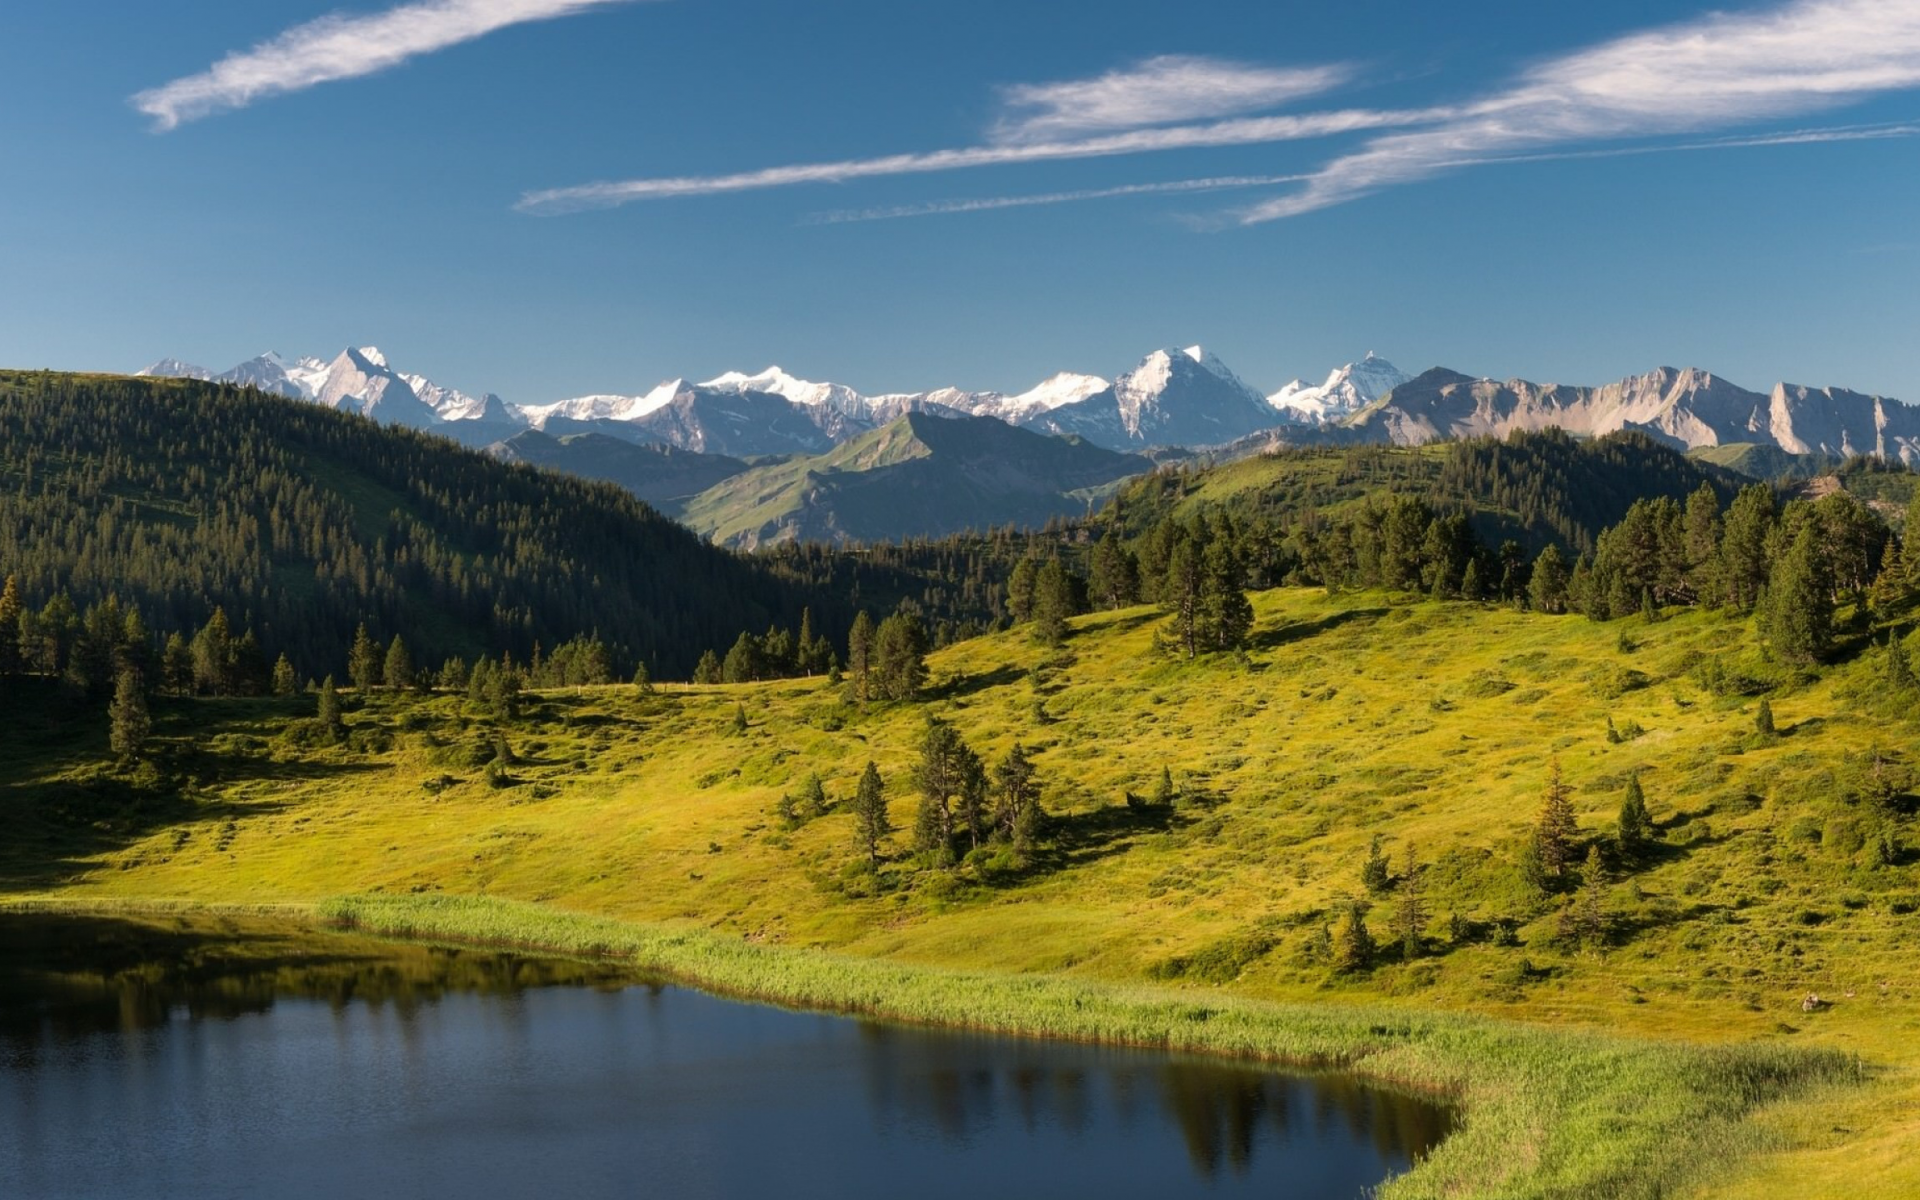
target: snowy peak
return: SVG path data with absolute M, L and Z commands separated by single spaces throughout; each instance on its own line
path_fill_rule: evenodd
M 870 407 L 866 398 L 851 388 L 835 383 L 818 383 L 797 378 L 775 365 L 753 375 L 730 371 L 698 386 L 712 390 L 736 393 L 750 391 L 780 396 L 794 403 L 812 407 L 827 407 L 849 415 L 864 415 Z
M 1060 372 L 1018 396 L 1001 398 L 999 406 L 1012 419 L 1037 412 L 1051 411 L 1067 405 L 1079 403 L 1106 390 L 1113 385 L 1099 376 L 1067 372 Z
M 1286 419 L 1296 423 L 1323 423 L 1341 420 L 1363 409 L 1412 378 L 1370 350 L 1361 361 L 1335 369 L 1320 386 L 1310 386 L 1299 380 L 1294 380 L 1268 398 L 1268 403 Z
M 327 367 L 324 383 L 313 399 L 322 406 L 354 412 L 387 423 L 422 428 L 435 424 L 438 418 L 434 410 L 418 397 L 410 385 L 391 370 L 376 349 L 370 347 L 363 349 L 347 348 Z
M 139 377 L 170 378 L 180 378 L 204 381 L 211 379 L 211 373 L 205 368 L 170 357 L 159 360 L 135 373 Z

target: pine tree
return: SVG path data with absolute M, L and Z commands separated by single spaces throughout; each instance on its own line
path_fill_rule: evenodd
M 194 680 L 192 652 L 185 638 L 178 631 L 169 635 L 162 652 L 161 661 L 161 680 L 164 687 L 174 695 L 184 695 L 192 689 Z
M 711 685 L 720 683 L 722 679 L 722 668 L 719 658 L 713 650 L 709 648 L 703 652 L 696 666 L 693 676 L 693 683 L 700 685 Z
M 1773 490 L 1769 485 L 1757 483 L 1741 489 L 1726 513 L 1718 558 L 1714 566 L 1714 580 L 1724 602 L 1735 608 L 1752 608 L 1767 583 L 1769 570 L 1768 541 L 1777 518 Z
M 1759 702 L 1756 713 L 1755 722 L 1755 729 L 1757 734 L 1764 738 L 1773 738 L 1776 734 L 1774 717 L 1769 700 L 1763 696 Z
M 1152 802 L 1157 808 L 1170 809 L 1175 806 L 1178 795 L 1168 767 L 1163 765 L 1161 775 L 1152 796 Z
M 414 668 L 412 658 L 400 635 L 396 634 L 390 644 L 384 659 L 382 678 L 386 687 L 395 690 L 402 690 L 412 687 L 414 682 Z
M 954 804 L 979 784 L 984 775 L 979 759 L 950 724 L 929 716 L 921 742 L 920 759 L 915 772 L 915 784 L 921 796 L 915 827 L 915 847 L 941 865 L 951 861 L 956 834 Z
M 382 658 L 365 625 L 361 623 L 357 629 L 349 652 L 348 665 L 348 674 L 356 690 L 363 695 L 382 682 Z
M 1365 921 L 1366 905 L 1364 901 L 1355 900 L 1349 904 L 1346 918 L 1336 939 L 1335 969 L 1347 974 L 1363 973 L 1372 968 L 1376 954 L 1376 944 Z
M 798 801 L 801 812 L 810 819 L 825 816 L 829 810 L 829 802 L 822 783 L 817 773 L 810 773 L 803 783 Z
M 1133 555 L 1123 545 L 1116 530 L 1110 527 L 1096 544 L 1092 553 L 1090 589 L 1095 600 L 1100 606 L 1110 609 L 1125 608 L 1137 602 L 1139 589 L 1138 567 Z
M 1391 883 L 1390 858 L 1383 852 L 1383 837 L 1375 833 L 1370 842 L 1368 857 L 1363 862 L 1360 875 L 1361 882 L 1368 892 L 1378 895 L 1387 892 Z
M 1533 566 L 1528 586 L 1528 601 L 1535 611 L 1552 614 L 1564 613 L 1568 608 L 1569 578 L 1564 558 L 1556 546 L 1549 544 L 1539 555 Z
M 1073 599 L 1071 583 L 1063 566 L 1057 558 L 1050 558 L 1039 568 L 1034 581 L 1030 603 L 1034 638 L 1043 645 L 1059 646 L 1068 634 L 1067 618 L 1073 613 Z
M 127 668 L 119 673 L 110 709 L 110 747 L 117 760 L 123 765 L 129 764 L 139 757 L 151 732 L 151 721 L 141 680 L 137 672 Z
M 1181 537 L 1171 547 L 1165 578 L 1159 589 L 1162 608 L 1172 615 L 1173 644 L 1188 660 L 1196 657 L 1202 647 L 1202 619 L 1201 608 L 1205 577 L 1201 553 L 1189 537 Z
M 916 699 L 926 680 L 925 656 L 927 645 L 926 631 L 917 617 L 907 613 L 896 613 L 881 622 L 875 638 L 873 672 L 879 693 L 888 700 L 909 701 Z
M 873 622 L 864 609 L 856 614 L 849 635 L 847 662 L 856 701 L 864 705 L 871 697 L 872 656 L 875 631 Z
M 1555 759 L 1550 766 L 1549 781 L 1533 836 L 1533 844 L 1542 868 L 1550 880 L 1561 880 L 1570 864 L 1578 831 L 1577 821 L 1570 802 L 1570 790 L 1563 783 L 1559 762 Z
M 1039 569 L 1031 558 L 1023 558 L 1013 569 L 1008 579 L 1006 604 L 1009 615 L 1015 623 L 1024 623 L 1032 617 L 1037 588 Z
M 1598 844 L 1589 847 L 1583 870 L 1583 887 L 1576 920 L 1582 940 L 1589 946 L 1597 947 L 1603 944 L 1607 936 L 1609 923 L 1604 904 L 1605 871 Z
M 870 866 L 878 866 L 880 842 L 893 831 L 884 796 L 884 784 L 875 764 L 868 760 L 859 781 L 853 803 L 854 826 L 857 848 L 867 856 Z
M 655 694 L 655 687 L 648 670 L 645 660 L 641 659 L 637 664 L 632 681 L 633 688 L 642 696 L 650 696 Z
M 1905 697 L 1916 687 L 1916 679 L 1902 641 L 1897 632 L 1890 631 L 1885 649 L 1883 677 L 1885 687 L 1890 695 L 1896 697 Z
M 1808 666 L 1827 657 L 1832 651 L 1834 606 L 1831 580 L 1815 523 L 1809 520 L 1801 526 L 1785 553 L 1776 561 L 1768 579 L 1762 627 L 1772 652 L 1786 663 Z
M 1638 776 L 1633 774 L 1629 778 L 1618 818 L 1616 839 L 1623 859 L 1628 862 L 1637 862 L 1644 855 L 1654 836 L 1655 831 Z
M 276 661 L 273 669 L 272 686 L 273 694 L 278 697 L 290 697 L 298 693 L 298 682 L 296 673 L 289 659 L 283 652 Z
M 344 728 L 335 681 L 333 675 L 327 675 L 320 686 L 316 722 L 326 742 L 338 743 L 344 736 Z
M 1017 857 L 1024 861 L 1030 853 L 1036 836 L 1040 815 L 1040 789 L 1035 777 L 1035 770 L 1023 746 L 1016 742 L 1004 761 L 995 769 L 994 778 L 998 793 L 998 806 L 994 819 L 1000 831 L 1012 844 Z
M 1202 640 L 1208 648 L 1217 651 L 1235 650 L 1243 647 L 1253 625 L 1253 609 L 1243 589 L 1245 571 L 1227 536 L 1217 536 L 1206 546 L 1202 566 L 1202 591 L 1199 616 Z
M 737 736 L 743 736 L 749 732 L 750 726 L 749 720 L 743 704 L 737 704 L 731 723 L 732 732 Z
M 501 721 L 512 721 L 518 716 L 520 695 L 522 688 L 522 677 L 519 670 L 503 660 L 496 669 L 489 672 L 487 702 L 495 719 Z
M 1421 869 L 1414 847 L 1410 842 L 1403 851 L 1404 862 L 1395 915 L 1395 934 L 1401 945 L 1403 959 L 1410 960 L 1419 956 L 1423 948 L 1424 932 L 1427 915 L 1422 892 Z
M 1477 559 L 1469 559 L 1461 578 L 1460 595 L 1463 600 L 1478 601 L 1484 598 L 1485 588 Z
M 469 686 L 470 672 L 465 660 L 459 656 L 454 656 L 447 659 L 438 673 L 437 686 L 442 689 L 458 693 L 466 690 Z
M 0 675 L 18 674 L 23 668 L 20 638 L 21 617 L 23 609 L 15 576 L 9 574 L 0 590 Z
M 216 607 L 207 623 L 194 638 L 191 647 L 194 685 L 201 690 L 216 695 L 226 695 L 232 691 L 233 643 L 230 628 L 224 609 Z

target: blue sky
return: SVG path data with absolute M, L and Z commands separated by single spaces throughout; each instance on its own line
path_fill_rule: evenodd
M 1114 374 L 1157 346 L 1203 342 L 1265 391 L 1375 350 L 1402 366 L 1596 383 L 1661 364 L 1706 366 L 1744 384 L 1832 383 L 1920 400 L 1920 7 L 1907 0 L 1806 0 L 1792 4 L 1485 4 L 938 0 L 427 0 L 394 11 L 377 0 L 209 0 L 189 5 L 23 0 L 0 20 L 0 363 L 128 371 L 169 353 L 219 369 L 264 349 L 319 354 L 366 342 L 443 383 L 530 403 L 770 364 L 874 392 L 943 385 L 1019 390 L 1060 369 Z M 894 158 L 957 150 L 971 166 L 941 170 Z M 1194 181 L 1295 179 L 1212 190 Z

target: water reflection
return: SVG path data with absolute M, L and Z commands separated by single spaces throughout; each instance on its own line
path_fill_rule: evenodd
M 915 1029 L 728 1002 L 639 978 L 613 965 L 382 941 L 262 919 L 115 920 L 84 916 L 0 914 L 0 1195 L 133 1197 L 181 1195 L 542 1195 L 560 1172 L 575 1196 L 714 1196 L 926 1197 L 1268 1195 L 1351 1197 L 1408 1165 L 1449 1130 L 1445 1110 L 1341 1076 L 1291 1075 L 1190 1057 Z

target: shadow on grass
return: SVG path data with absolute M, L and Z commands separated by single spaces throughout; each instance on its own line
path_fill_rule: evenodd
M 1376 607 L 1342 610 L 1314 620 L 1292 622 L 1267 629 L 1255 631 L 1249 638 L 1249 650 L 1267 650 L 1319 636 L 1356 621 L 1376 621 L 1388 614 L 1389 609 Z
M 990 671 L 959 675 L 944 681 L 939 686 L 926 689 L 925 698 L 931 701 L 949 700 L 1015 684 L 1026 678 L 1028 671 L 1011 665 L 1003 665 Z

